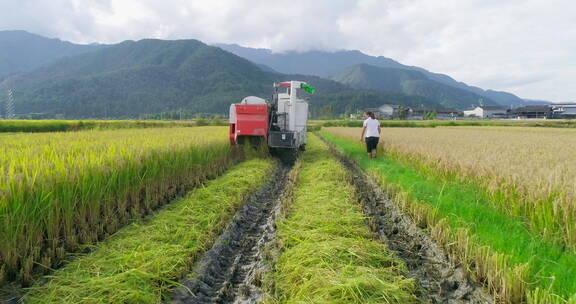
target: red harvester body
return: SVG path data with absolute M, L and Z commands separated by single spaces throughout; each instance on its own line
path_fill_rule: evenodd
M 263 139 L 265 143 L 268 137 L 269 121 L 269 108 L 267 104 L 260 104 L 256 105 L 246 104 L 234 104 L 235 110 L 235 121 L 230 121 L 230 130 L 229 137 L 231 145 L 235 145 L 244 141 L 241 139 L 247 139 L 247 137 L 257 137 Z

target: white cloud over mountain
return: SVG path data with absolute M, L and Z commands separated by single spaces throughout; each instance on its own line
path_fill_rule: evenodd
M 216 0 L 207 1 L 165 0 L 0 0 L 0 30 L 21 29 L 47 36 L 83 43 L 99 42 L 110 43 L 130 39 L 154 38 L 173 39 L 195 38 L 206 42 L 237 43 L 245 46 L 270 48 L 275 51 L 357 49 L 369 54 L 390 57 L 405 64 L 421 66 L 435 72 L 445 73 L 470 84 L 493 89 L 510 91 L 526 98 L 560 101 L 576 100 L 576 86 L 572 84 L 576 78 L 576 2 L 568 0 L 443 0 L 439 1 L 421 0 L 318 0 L 314 1 Z

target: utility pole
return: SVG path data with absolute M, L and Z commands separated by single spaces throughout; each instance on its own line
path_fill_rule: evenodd
M 4 118 L 9 119 L 14 119 L 15 117 L 15 108 L 13 96 L 13 91 L 12 89 L 8 89 L 7 92 L 7 97 L 5 107 L 6 117 Z

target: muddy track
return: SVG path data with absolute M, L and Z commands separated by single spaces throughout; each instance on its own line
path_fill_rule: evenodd
M 294 162 L 278 162 L 277 167 L 271 175 L 267 184 L 251 197 L 245 205 L 239 209 L 225 231 L 219 238 L 210 250 L 206 252 L 194 270 L 191 277 L 181 281 L 182 286 L 172 293 L 168 303 L 258 303 L 262 297 L 261 283 L 262 275 L 270 267 L 264 263 L 267 248 L 275 238 L 275 221 L 279 214 L 282 196 L 288 184 L 292 183 L 289 174 Z
M 493 303 L 492 298 L 484 291 L 480 285 L 470 280 L 463 268 L 451 260 L 441 247 L 437 244 L 423 231 L 419 228 L 405 215 L 399 209 L 385 194 L 374 180 L 360 169 L 353 161 L 345 157 L 328 143 L 332 152 L 349 171 L 352 181 L 356 189 L 358 199 L 367 217 L 368 224 L 373 231 L 377 232 L 379 236 L 406 264 L 409 270 L 408 276 L 416 279 L 420 286 L 417 296 L 424 302 L 429 303 Z

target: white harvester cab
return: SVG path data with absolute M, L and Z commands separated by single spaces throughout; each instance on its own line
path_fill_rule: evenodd
M 271 104 L 271 114 L 270 129 L 268 137 L 268 146 L 274 148 L 298 148 L 303 149 L 306 143 L 306 139 L 308 112 L 308 104 L 303 97 L 304 94 L 303 89 L 308 84 L 300 81 L 289 81 L 274 84 L 274 92 Z

